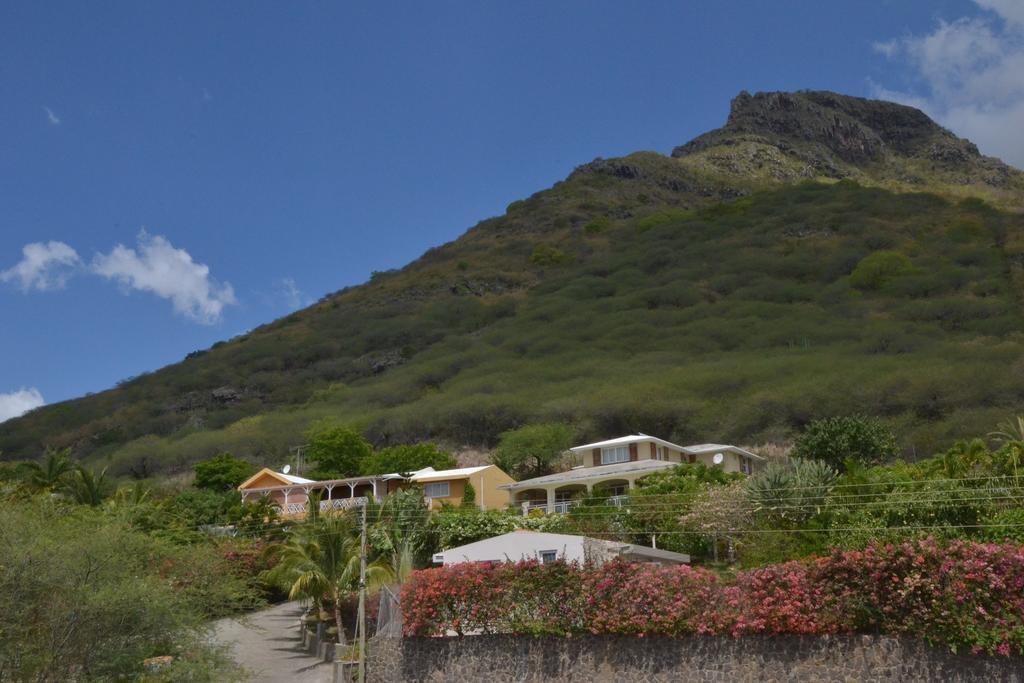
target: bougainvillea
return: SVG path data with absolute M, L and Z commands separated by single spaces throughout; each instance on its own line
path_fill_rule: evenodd
M 954 542 L 944 545 L 929 539 L 897 545 L 873 545 L 861 551 L 838 551 L 827 557 L 784 563 L 742 572 L 727 580 L 700 568 L 612 562 L 596 568 L 563 563 L 468 563 L 416 572 L 402 591 L 402 604 L 406 635 L 428 636 L 498 632 L 540 634 L 588 633 L 651 636 L 782 634 L 886 633 L 916 636 L 951 649 L 1001 654 L 1024 653 L 1024 546 Z

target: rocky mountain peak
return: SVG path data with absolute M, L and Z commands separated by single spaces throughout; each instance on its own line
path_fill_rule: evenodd
M 959 138 L 940 126 L 918 109 L 895 103 L 848 96 L 826 91 L 760 92 L 753 94 L 743 91 L 733 99 L 726 125 L 674 150 L 673 156 L 683 156 L 723 142 L 723 137 L 741 135 L 761 137 L 776 144 L 823 147 L 844 162 L 858 165 L 880 160 L 888 154 L 950 162 L 964 161 L 981 156 L 974 144 Z

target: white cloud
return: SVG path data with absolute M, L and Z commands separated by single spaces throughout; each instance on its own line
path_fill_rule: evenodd
M 96 254 L 90 267 L 93 273 L 118 281 L 127 288 L 150 292 L 171 301 L 176 311 L 201 323 L 210 324 L 219 321 L 225 306 L 237 303 L 233 289 L 229 283 L 218 284 L 210 275 L 209 266 L 194 262 L 188 251 L 176 248 L 163 236 L 151 236 L 143 230 L 139 235 L 137 250 L 118 244 L 109 254 Z
M 23 388 L 16 391 L 0 394 L 0 422 L 14 418 L 45 404 L 42 394 L 35 388 Z
M 312 299 L 305 295 L 297 285 L 293 278 L 287 277 L 277 281 L 277 292 L 284 300 L 287 306 L 291 310 L 296 310 L 312 304 Z
M 44 291 L 63 288 L 70 274 L 70 270 L 77 266 L 80 262 L 77 252 L 67 244 L 57 241 L 52 241 L 45 243 L 39 242 L 25 245 L 22 250 L 23 256 L 22 260 L 8 270 L 0 271 L 0 282 L 17 282 L 19 287 L 26 292 L 33 289 Z
M 1024 3 L 1019 0 L 973 0 L 985 13 L 977 17 L 961 18 L 951 22 L 941 21 L 931 33 L 875 43 L 876 51 L 909 67 L 919 86 L 914 93 L 871 83 L 875 96 L 917 106 L 959 134 L 976 142 L 983 152 L 998 156 L 1019 167 L 1024 167 L 1024 137 L 1019 133 L 1024 127 Z
M 57 126 L 61 125 L 61 120 L 50 107 L 44 106 L 43 109 L 46 113 L 48 122 L 52 125 Z

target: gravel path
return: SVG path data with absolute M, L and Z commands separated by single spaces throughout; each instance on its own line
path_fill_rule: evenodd
M 237 662 L 253 673 L 252 681 L 259 683 L 293 682 L 298 683 L 332 683 L 332 665 L 321 661 L 301 650 L 297 624 L 303 610 L 297 602 L 283 604 L 239 618 L 222 619 L 215 624 L 214 639 L 219 643 L 232 646 L 232 655 Z

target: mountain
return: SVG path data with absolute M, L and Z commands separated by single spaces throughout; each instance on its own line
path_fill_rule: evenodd
M 755 442 L 785 439 L 811 419 L 832 414 L 868 413 L 882 416 L 899 431 L 907 457 L 928 454 L 955 438 L 982 433 L 1017 410 L 1024 398 L 1024 218 L 1024 174 L 988 156 L 910 107 L 822 92 L 739 94 L 724 126 L 675 149 L 670 157 L 649 151 L 582 164 L 563 181 L 512 205 L 400 270 L 374 274 L 367 283 L 331 294 L 315 305 L 107 391 L 43 408 L 0 425 L 0 450 L 5 458 L 36 458 L 44 446 L 71 447 L 79 457 L 137 477 L 177 469 L 222 450 L 275 464 L 317 419 L 356 423 L 377 445 L 431 438 L 456 446 L 493 444 L 499 432 L 530 421 L 571 420 L 584 438 L 641 430 L 680 440 Z

